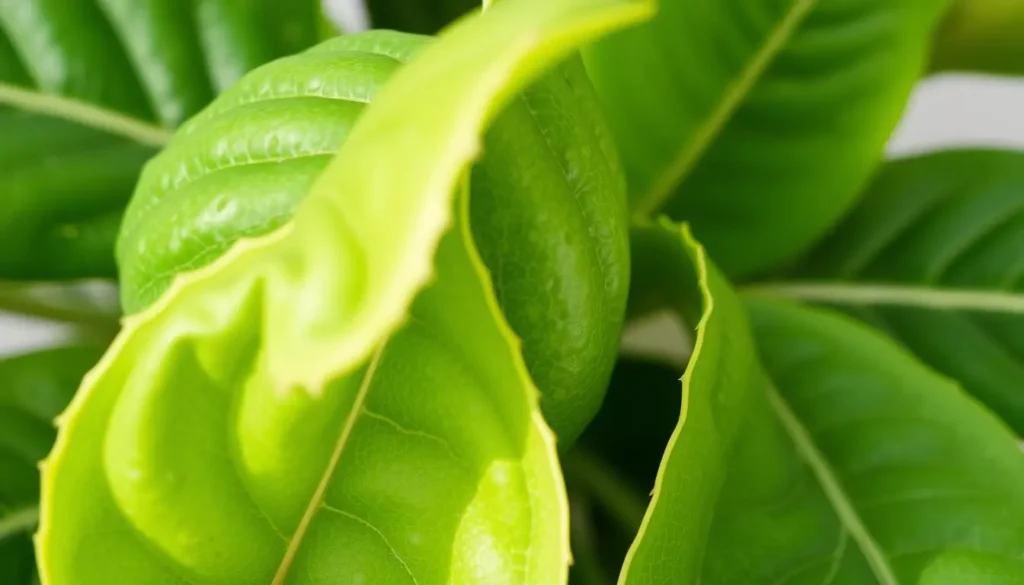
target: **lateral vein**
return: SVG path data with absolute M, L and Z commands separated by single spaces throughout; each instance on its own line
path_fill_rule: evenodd
M 795 0 L 791 8 L 770 32 L 748 63 L 727 87 L 723 96 L 711 113 L 692 135 L 692 139 L 685 144 L 669 167 L 652 186 L 647 195 L 641 199 L 641 213 L 648 214 L 656 210 L 675 185 L 683 180 L 725 125 L 755 84 L 761 77 L 806 16 L 817 5 L 817 0 Z
M 899 581 L 895 575 L 884 552 L 871 535 L 856 510 L 832 468 L 818 449 L 808 431 L 790 409 L 773 384 L 768 381 L 767 394 L 770 402 L 783 427 L 793 441 L 800 456 L 808 464 L 846 531 L 858 545 L 880 585 L 899 585 Z
M 172 130 L 114 111 L 79 100 L 17 87 L 6 83 L 0 83 L 0 104 L 5 104 L 24 110 L 75 123 L 120 136 L 144 145 L 159 147 L 164 145 L 170 140 Z
M 894 305 L 940 309 L 952 309 L 1010 313 L 1024 313 L 1024 293 L 962 289 L 937 289 L 932 287 L 878 284 L 783 283 L 754 284 L 743 289 L 746 294 L 783 297 L 806 301 L 847 305 Z
M 340 460 L 341 455 L 350 437 L 356 422 L 362 412 L 364 403 L 387 342 L 385 339 L 372 357 L 358 390 L 350 412 L 346 419 L 333 451 L 318 485 L 288 545 L 271 585 L 283 585 L 303 539 L 323 501 L 328 487 Z

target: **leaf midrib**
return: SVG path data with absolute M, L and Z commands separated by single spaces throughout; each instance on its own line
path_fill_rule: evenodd
M 345 420 L 327 465 L 304 513 L 286 548 L 285 553 L 276 572 L 271 585 L 283 585 L 304 538 L 316 514 L 323 504 L 325 495 L 349 438 L 360 415 L 363 411 L 365 400 L 380 362 L 387 340 L 380 344 L 370 361 L 362 379 L 351 409 Z
M 125 114 L 83 101 L 66 97 L 23 88 L 6 83 L 0 82 L 0 105 L 8 105 L 26 111 L 62 120 L 119 136 L 144 145 L 158 147 L 164 146 L 170 139 L 172 130 Z
M 900 285 L 880 283 L 860 283 L 856 284 L 794 281 L 787 282 L 754 284 L 743 288 L 743 292 L 750 295 L 781 297 L 803 301 L 839 305 L 884 305 L 949 310 L 964 310 L 1001 313 L 1024 314 L 1024 293 L 1010 291 L 951 288 L 919 285 Z
M 691 134 L 691 139 L 682 146 L 669 166 L 653 184 L 646 195 L 640 199 L 641 208 L 637 211 L 645 215 L 652 213 L 659 208 L 664 200 L 679 183 L 683 181 L 727 123 L 746 97 L 805 18 L 817 4 L 818 0 L 794 0 L 788 12 L 778 22 L 738 75 L 727 85 L 722 97 L 702 124 Z
M 879 585 L 899 585 L 899 582 L 884 552 L 868 530 L 838 478 L 826 459 L 816 446 L 810 434 L 790 408 L 772 383 L 768 381 L 766 390 L 770 404 L 778 419 L 793 442 L 801 458 L 807 463 L 847 533 L 858 545 Z

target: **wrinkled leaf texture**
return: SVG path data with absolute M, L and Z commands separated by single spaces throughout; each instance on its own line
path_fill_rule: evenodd
M 1024 572 L 1019 552 L 1024 544 L 1024 459 L 1010 430 L 949 380 L 928 369 L 887 338 L 842 314 L 776 300 L 751 298 L 744 304 L 752 322 L 747 328 L 743 307 L 703 258 L 700 250 L 673 226 L 662 223 L 661 232 L 638 237 L 637 255 L 676 265 L 676 274 L 696 274 L 704 304 L 693 355 L 683 378 L 683 412 L 657 476 L 652 502 L 620 576 L 620 583 L 660 583 L 781 584 L 1015 583 Z M 638 298 L 697 299 L 690 277 Z M 756 339 L 762 370 L 752 349 Z M 636 283 L 653 282 L 638 274 Z
M 471 170 L 471 225 L 475 242 L 493 278 L 504 315 L 522 341 L 526 363 L 542 394 L 542 411 L 563 444 L 570 444 L 599 408 L 621 335 L 629 278 L 628 216 L 624 178 L 580 59 L 574 56 L 517 94 L 491 124 L 482 140 L 482 155 Z M 238 238 L 263 235 L 286 223 L 376 93 L 399 68 L 432 41 L 427 37 L 383 29 L 339 37 L 254 71 L 180 128 L 173 142 L 147 165 L 125 214 L 116 246 L 124 312 L 135 313 L 159 298 L 177 274 L 203 266 L 222 255 Z
M 971 393 L 1002 417 L 1019 434 L 1024 433 L 1024 255 L 1024 153 L 988 150 L 964 150 L 934 153 L 893 161 L 884 166 L 855 210 L 800 265 L 779 288 L 766 283 L 765 288 L 836 306 L 885 332 L 937 370 L 959 381 Z
M 26 585 L 37 582 L 35 559 L 30 538 L 38 517 L 39 479 L 38 464 L 51 448 L 56 432 L 52 421 L 67 405 L 86 371 L 96 363 L 102 352 L 98 347 L 68 346 L 0 359 L 0 583 L 7 585 Z
M 662 212 L 690 224 L 717 264 L 728 274 L 742 277 L 765 271 L 803 251 L 843 214 L 868 180 L 901 113 L 912 87 L 924 69 L 935 24 L 946 6 L 946 0 L 662 0 L 658 16 L 647 24 L 609 36 L 584 53 L 587 67 L 603 101 L 623 157 L 637 214 Z
M 266 237 L 244 240 L 202 270 L 181 276 L 154 306 L 125 320 L 125 328 L 63 416 L 54 452 L 43 469 L 42 525 L 37 542 L 47 583 L 108 583 L 111 575 L 137 583 L 307 583 L 345 579 L 392 583 L 502 582 L 557 583 L 564 581 L 568 554 L 565 502 L 553 439 L 539 414 L 537 398 L 469 238 L 464 195 L 452 230 L 452 190 L 477 152 L 482 129 L 513 94 L 547 67 L 596 35 L 650 14 L 647 3 L 606 0 L 506 2 L 452 29 L 395 76 L 366 111 L 289 223 Z
M 169 136 L 171 130 L 253 67 L 312 45 L 316 41 L 319 1 L 159 0 L 1 0 L 0 9 L 0 179 L 0 278 L 33 280 L 115 276 L 113 246 L 123 206 L 127 202 L 143 164 Z

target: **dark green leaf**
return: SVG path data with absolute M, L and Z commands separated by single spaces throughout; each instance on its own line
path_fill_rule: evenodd
M 659 249 L 655 237 L 638 238 L 638 254 L 661 260 L 661 289 L 642 298 L 660 298 L 678 308 L 694 298 L 693 287 L 680 287 L 696 267 L 704 301 L 693 355 L 683 379 L 682 417 L 668 445 L 644 522 L 628 555 L 619 582 L 625 584 L 713 583 L 717 585 L 840 584 L 881 584 L 1016 583 L 1024 572 L 1024 491 L 1024 458 L 1010 430 L 950 381 L 934 373 L 882 335 L 843 315 L 777 301 L 753 299 L 747 304 L 753 327 L 749 329 L 734 295 L 703 261 L 698 248 L 672 242 L 670 227 L 665 225 Z M 755 335 L 764 370 L 752 352 L 751 330 Z M 692 250 L 690 260 L 673 250 Z M 655 277 L 636 281 L 657 286 Z
M 761 286 L 763 292 L 773 292 L 839 306 L 890 335 L 932 367 L 958 380 L 966 389 L 1004 418 L 1019 433 L 1024 433 L 1024 254 L 1024 153 L 992 151 L 951 151 L 895 161 L 884 166 L 858 208 L 798 268 L 791 281 Z
M 203 107 L 218 92 L 233 84 L 244 72 L 264 62 L 315 43 L 318 1 L 281 2 L 276 0 L 2 0 L 0 6 L 0 181 L 0 278 L 33 280 L 115 275 L 113 243 L 122 211 L 144 162 L 168 139 L 170 129 Z
M 482 0 L 364 0 L 373 27 L 423 34 L 434 34 L 461 16 L 481 7 Z
M 661 210 L 690 224 L 715 261 L 729 274 L 744 275 L 764 270 L 799 253 L 838 219 L 867 181 L 899 116 L 909 93 L 924 67 L 934 25 L 946 4 L 945 0 L 662 0 L 659 16 L 649 23 L 602 40 L 584 55 L 616 135 L 630 182 L 634 208 L 640 213 Z
M 37 466 L 49 450 L 56 434 L 52 421 L 66 406 L 84 374 L 99 358 L 101 349 L 89 347 L 66 347 L 0 360 L 0 583 L 7 585 L 27 585 L 35 582 L 35 564 L 30 535 L 35 528 L 38 516 L 39 476 Z
M 579 57 L 572 58 L 519 94 L 496 119 L 484 136 L 483 155 L 471 172 L 471 226 L 483 259 L 492 273 L 504 313 L 521 339 L 532 377 L 543 390 L 542 406 L 563 444 L 571 443 L 597 410 L 605 390 L 621 334 L 629 277 L 628 220 L 625 180 Z M 364 110 L 405 61 L 431 43 L 427 37 L 391 31 L 370 31 L 337 38 L 254 71 L 184 126 L 173 142 L 148 165 L 126 214 L 117 245 L 122 297 L 125 312 L 136 313 L 160 297 L 178 274 L 210 264 L 240 238 L 262 235 L 286 223 L 332 155 L 344 144 Z
M 517 583 L 533 585 L 564 583 L 568 562 L 568 511 L 553 437 L 540 414 L 539 399 L 472 241 L 465 179 L 487 124 L 516 93 L 593 37 L 650 15 L 652 4 L 627 0 L 531 1 L 504 3 L 452 29 L 396 73 L 355 124 L 346 142 L 315 180 L 290 221 L 270 234 L 244 240 L 202 269 L 182 274 L 155 304 L 132 316 L 62 418 L 56 446 L 44 470 L 39 545 L 44 576 L 50 584 L 106 584 L 113 574 L 127 583 L 166 584 L 213 583 Z M 190 124 L 178 136 L 201 130 Z

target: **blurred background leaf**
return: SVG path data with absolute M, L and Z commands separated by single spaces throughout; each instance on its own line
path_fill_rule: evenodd
M 39 475 L 37 465 L 48 453 L 56 435 L 53 420 L 69 402 L 86 371 L 96 363 L 103 350 L 99 346 L 68 346 L 0 360 L 0 583 L 7 585 L 26 585 L 37 582 L 31 535 L 35 530 L 38 519 Z
M 142 165 L 169 136 L 172 128 L 196 112 L 248 70 L 274 58 L 305 48 L 317 40 L 320 5 L 316 0 L 285 2 L 270 0 L 13 0 L 0 3 L 0 149 L 0 279 L 37 280 L 116 276 L 112 246 L 123 208 L 131 193 Z
M 1024 152 L 960 149 L 892 161 L 882 168 L 857 208 L 786 278 L 787 282 L 756 287 L 765 292 L 773 292 L 837 306 L 882 330 L 935 369 L 955 379 L 1020 433 L 1024 434 L 1024 206 Z

